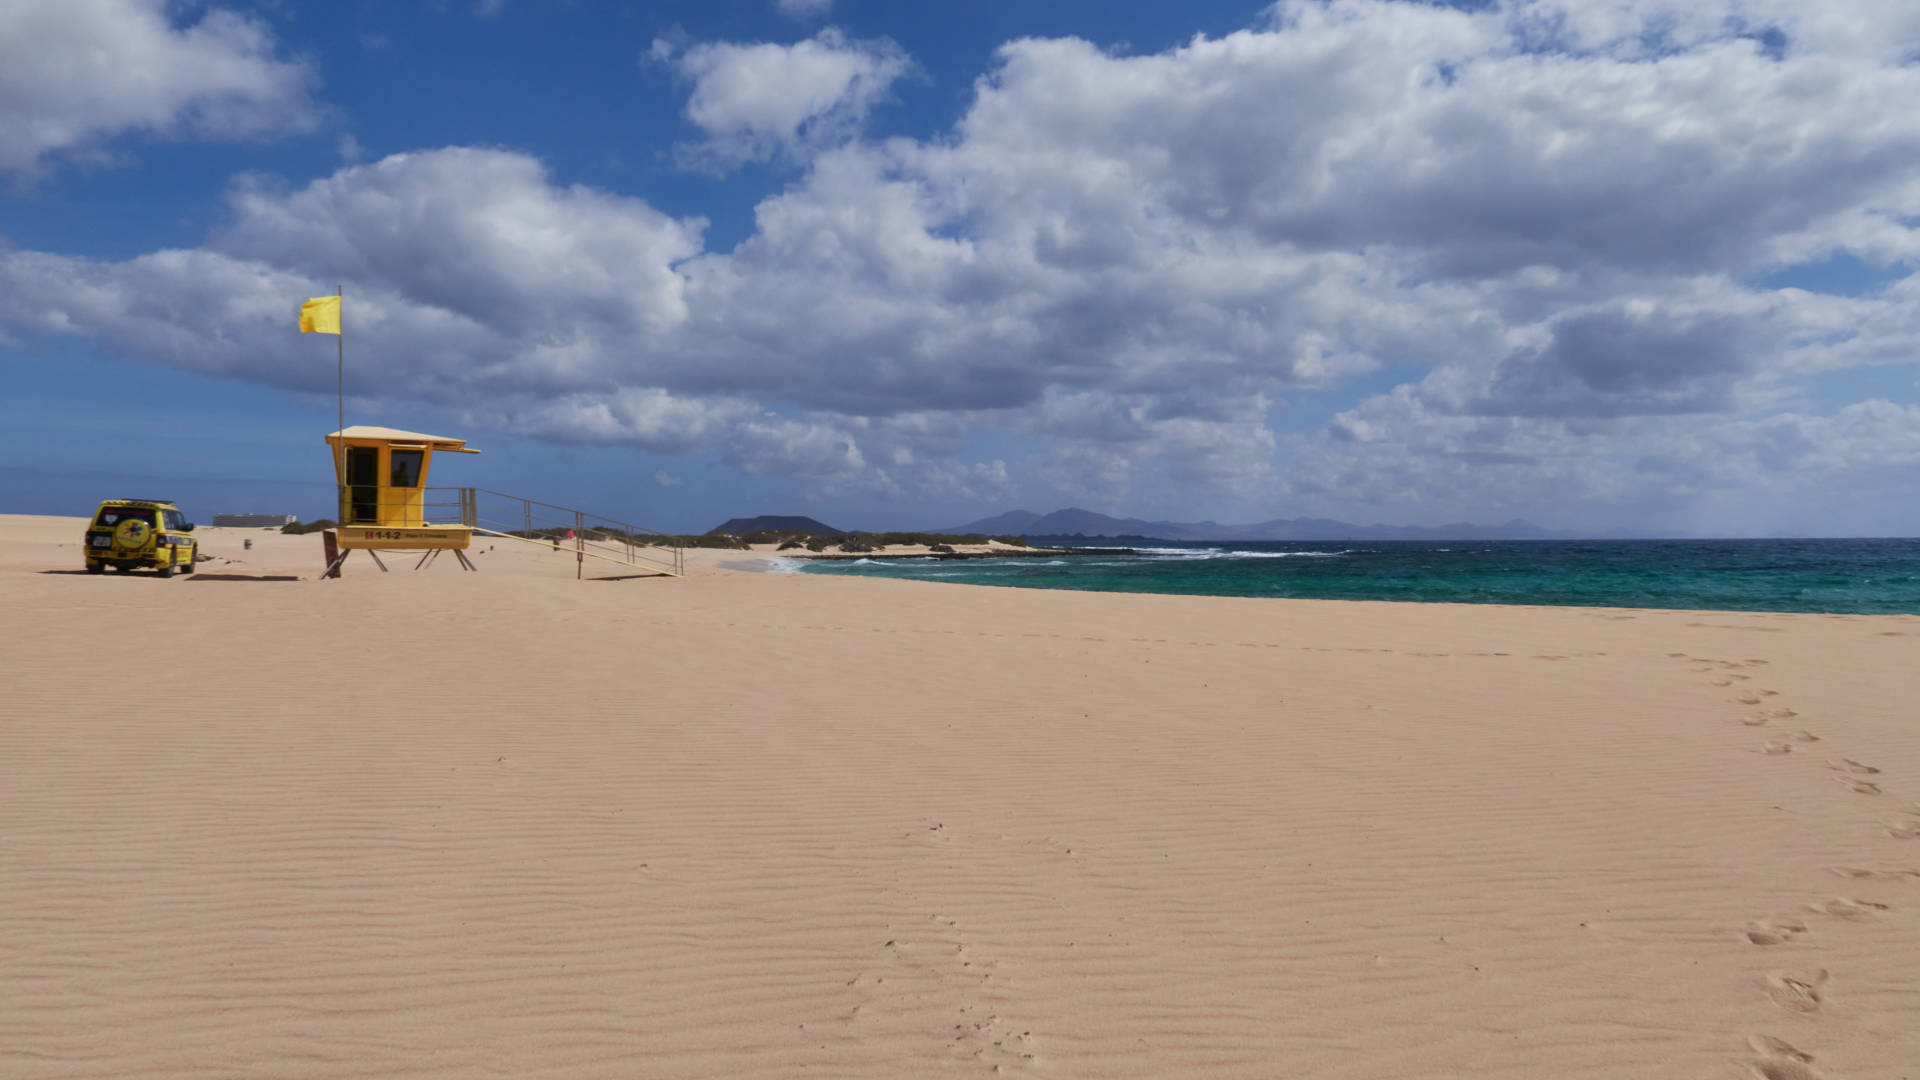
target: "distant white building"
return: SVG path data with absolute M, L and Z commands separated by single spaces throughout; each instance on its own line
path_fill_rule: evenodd
M 209 525 L 216 527 L 278 527 L 294 523 L 298 520 L 295 515 L 275 514 L 213 514 Z

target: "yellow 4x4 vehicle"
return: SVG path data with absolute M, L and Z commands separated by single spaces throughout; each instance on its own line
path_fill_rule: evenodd
M 123 573 L 139 567 L 154 567 L 162 577 L 171 577 L 177 567 L 182 573 L 193 574 L 197 545 L 191 534 L 195 526 L 168 500 L 109 499 L 101 503 L 86 532 L 85 549 L 86 570 L 90 573 L 101 573 L 108 565 Z

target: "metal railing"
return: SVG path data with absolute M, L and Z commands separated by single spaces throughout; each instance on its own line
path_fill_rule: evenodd
M 576 553 L 576 577 L 583 577 L 586 558 L 626 565 L 655 574 L 685 576 L 684 551 L 673 538 L 661 532 L 592 513 L 483 489 L 426 487 L 423 511 L 427 523 L 461 524 L 489 534 Z

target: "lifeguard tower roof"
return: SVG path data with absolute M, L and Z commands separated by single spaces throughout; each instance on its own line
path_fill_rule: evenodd
M 396 445 L 417 444 L 417 448 L 429 448 L 436 450 L 476 454 L 481 451 L 467 448 L 463 439 L 445 437 L 384 427 L 355 425 L 330 434 L 326 438 L 330 442 L 343 437 L 349 440 L 359 439 L 384 441 Z

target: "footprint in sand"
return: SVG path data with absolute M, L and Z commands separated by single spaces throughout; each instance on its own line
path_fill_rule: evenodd
M 1806 932 L 1807 928 L 1805 924 L 1796 922 L 1770 922 L 1754 921 L 1748 923 L 1743 931 L 1745 938 L 1752 944 L 1760 946 L 1775 946 L 1791 942 L 1798 935 Z
M 1846 897 L 1836 897 L 1828 900 L 1809 905 L 1809 910 L 1819 914 L 1854 922 L 1865 921 L 1891 909 L 1889 905 Z
M 1882 772 L 1879 768 L 1864 764 L 1849 758 L 1841 758 L 1836 760 L 1831 758 L 1827 763 L 1830 769 L 1861 775 L 1876 775 Z
M 1858 880 L 1885 880 L 1920 879 L 1920 870 L 1910 869 L 1877 870 L 1865 868 L 1842 866 L 1828 867 L 1830 873 L 1843 878 Z
M 1813 1055 L 1802 1051 L 1781 1039 L 1766 1034 L 1753 1034 L 1748 1037 L 1748 1045 L 1756 1053 L 1768 1057 L 1779 1058 L 1802 1063 L 1809 1063 L 1813 1061 Z
M 1824 968 L 1806 976 L 1780 971 L 1770 972 L 1766 978 L 1770 999 L 1780 1008 L 1796 1012 L 1809 1013 L 1818 1011 L 1825 999 L 1824 988 L 1830 975 Z
M 1877 796 L 1883 793 L 1879 785 L 1873 782 L 1862 780 L 1849 776 L 1833 777 L 1838 782 L 1846 786 L 1851 790 L 1859 794 Z
M 1764 743 L 1762 749 L 1765 754 L 1772 755 L 1781 755 L 1790 754 L 1793 750 L 1793 743 L 1782 740 L 1772 740 Z
M 1920 820 L 1887 823 L 1884 827 L 1887 834 L 1892 838 L 1904 840 L 1920 839 Z
M 1798 742 L 1809 743 L 1820 741 L 1820 737 L 1810 732 L 1803 730 L 1790 733 L 1788 737 L 1793 739 Z
M 1827 1080 L 1827 1075 L 1806 1064 L 1791 1060 L 1775 1059 L 1763 1059 L 1750 1063 L 1751 1075 L 1762 1080 Z
M 1746 1063 L 1751 1075 L 1762 1080 L 1826 1080 L 1825 1074 L 1811 1067 L 1813 1056 L 1776 1037 L 1762 1034 L 1749 1035 L 1748 1045 L 1760 1058 Z

